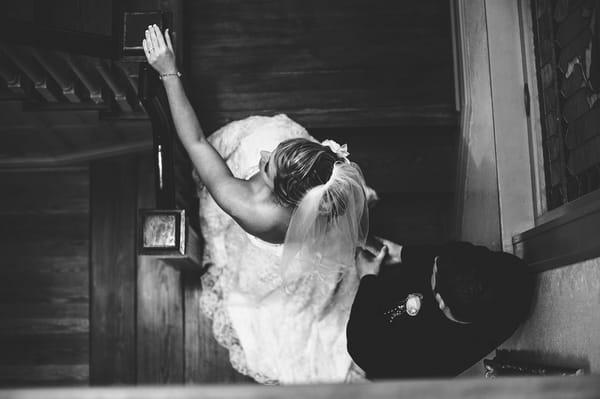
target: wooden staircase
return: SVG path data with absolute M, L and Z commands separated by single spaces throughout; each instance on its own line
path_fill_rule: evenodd
M 447 238 L 452 197 L 457 123 L 453 102 L 450 45 L 445 27 L 448 9 L 433 0 L 403 4 L 394 2 L 374 8 L 366 1 L 343 3 L 261 1 L 247 3 L 237 0 L 230 4 L 212 0 L 205 2 L 186 2 L 185 22 L 190 40 L 185 44 L 190 70 L 183 75 L 192 101 L 207 132 L 231 120 L 257 114 L 270 115 L 284 111 L 320 139 L 330 138 L 349 145 L 352 160 L 360 164 L 370 185 L 382 196 L 372 215 L 372 233 L 403 243 L 439 242 Z M 75 54 L 67 45 L 50 51 L 39 51 L 49 43 L 43 36 L 27 42 L 13 42 L 0 48 L 0 170 L 89 163 L 89 214 L 89 251 L 82 251 L 81 268 L 90 273 L 90 344 L 89 369 L 77 380 L 94 384 L 135 383 L 204 383 L 249 381 L 232 370 L 227 352 L 213 340 L 210 320 L 199 310 L 200 271 L 181 271 L 151 257 L 136 257 L 134 234 L 137 208 L 191 208 L 181 197 L 191 197 L 175 190 L 164 200 L 153 184 L 156 157 L 149 157 L 153 144 L 153 126 L 149 117 L 152 111 L 137 100 L 140 76 L 137 62 L 118 61 L 104 41 L 97 42 L 100 53 Z M 180 16 L 174 26 L 184 26 L 182 10 L 149 0 L 143 7 L 170 8 Z M 176 168 L 172 173 L 178 188 L 195 189 Z M 148 149 L 144 156 L 105 158 Z M 173 157 L 182 159 L 181 148 L 173 146 Z M 0 34 L 11 37 L 10 30 L 0 26 Z M 26 189 L 38 193 L 34 181 Z M 137 7 L 143 2 L 127 1 Z M 48 280 L 39 277 L 40 286 Z

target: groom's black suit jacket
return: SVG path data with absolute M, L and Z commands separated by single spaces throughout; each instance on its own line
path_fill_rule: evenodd
M 431 278 L 435 256 L 440 252 L 440 247 L 417 247 L 405 246 L 402 250 L 402 263 L 383 268 L 378 276 L 370 275 L 362 277 L 358 292 L 355 298 L 347 328 L 348 350 L 355 362 L 366 372 L 368 379 L 389 378 L 450 377 L 458 375 L 492 351 L 511 335 L 528 312 L 531 295 L 531 277 L 520 259 L 510 254 L 498 252 L 491 253 L 494 265 L 505 269 L 510 283 L 506 288 L 506 297 L 502 299 L 502 308 L 484 322 L 468 324 L 459 324 L 448 319 L 440 310 L 431 288 Z M 411 293 L 423 294 L 422 307 L 415 317 L 404 314 L 390 323 L 383 313 Z M 476 247 L 466 243 L 447 244 L 465 251 Z

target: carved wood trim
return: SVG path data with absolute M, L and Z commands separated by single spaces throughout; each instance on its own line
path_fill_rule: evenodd
M 63 53 L 62 55 L 64 59 L 86 88 L 90 94 L 90 100 L 96 104 L 103 104 L 104 100 L 102 96 L 102 85 L 99 79 L 93 74 L 88 71 L 84 66 L 81 61 L 72 56 L 68 54 Z
M 59 101 L 59 95 L 51 86 L 47 80 L 43 70 L 37 65 L 33 61 L 32 57 L 25 51 L 7 46 L 2 46 L 2 48 L 11 60 L 33 83 L 34 88 L 41 96 L 45 100 L 49 102 L 55 102 Z
M 7 88 L 14 93 L 20 95 L 25 95 L 25 88 L 23 83 L 21 74 L 10 65 L 6 57 L 0 57 L 0 76 L 5 80 L 7 84 Z
M 32 47 L 31 52 L 34 58 L 39 62 L 58 84 L 64 97 L 69 101 L 75 103 L 80 103 L 81 99 L 75 90 L 76 83 L 74 77 L 70 76 L 66 69 L 62 69 L 50 60 L 47 54 L 43 54 L 40 50 Z
M 126 89 L 119 84 L 111 73 L 103 60 L 98 60 L 95 65 L 97 70 L 100 74 L 112 92 L 114 96 L 115 101 L 120 110 L 123 112 L 129 113 L 133 111 L 133 107 L 131 105 L 128 100 L 127 95 Z

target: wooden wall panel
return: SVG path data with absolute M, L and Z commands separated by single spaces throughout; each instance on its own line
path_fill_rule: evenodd
M 96 385 L 115 384 L 133 384 L 136 380 L 135 327 L 136 274 L 134 237 L 135 231 L 136 186 L 136 164 L 134 156 L 95 162 L 91 167 L 91 279 L 92 285 L 91 318 L 91 359 L 90 363 L 91 383 Z
M 104 35 L 111 35 L 112 23 L 112 1 L 94 0 L 54 0 L 50 1 L 38 0 L 26 0 L 15 2 L 6 2 L 3 5 L 3 12 L 8 17 L 17 21 L 34 22 L 38 25 L 55 29 L 66 30 Z
M 45 385 L 70 385 L 87 383 L 89 374 L 89 237 L 89 177 L 87 168 L 63 168 L 65 169 L 26 171 L 0 171 L 0 185 L 3 191 L 0 200 L 0 302 L 0 386 Z
M 227 121 L 249 115 L 285 112 L 307 126 L 331 126 L 328 112 L 343 113 L 343 117 L 334 122 L 335 126 L 371 125 L 370 111 L 379 115 L 379 124 L 402 124 L 408 113 L 398 112 L 402 109 L 436 105 L 444 109 L 447 116 L 454 107 L 449 5 L 433 0 L 414 2 L 381 1 L 375 3 L 364 0 L 338 1 L 258 0 L 225 2 L 209 0 L 187 3 L 185 22 L 189 55 L 189 91 L 204 123 L 211 129 Z

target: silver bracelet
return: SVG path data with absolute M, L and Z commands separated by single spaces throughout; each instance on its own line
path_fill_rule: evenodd
M 159 77 L 160 80 L 164 80 L 164 78 L 171 76 L 175 76 L 180 77 L 183 75 L 178 71 L 174 73 L 172 73 L 160 74 Z

